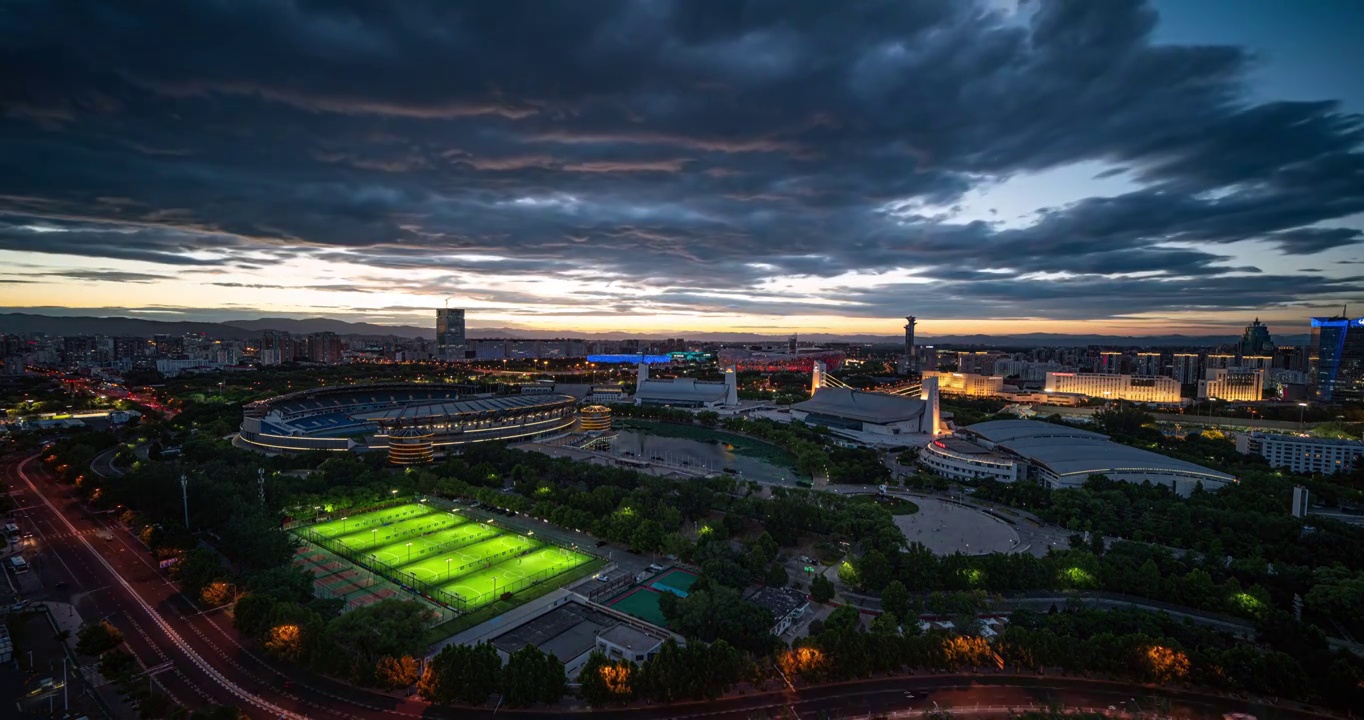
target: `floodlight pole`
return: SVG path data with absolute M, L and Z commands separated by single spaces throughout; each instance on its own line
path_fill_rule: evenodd
M 184 521 L 187 531 L 190 526 L 187 499 L 187 476 L 183 472 L 180 478 L 180 482 L 182 489 L 182 499 L 184 510 Z

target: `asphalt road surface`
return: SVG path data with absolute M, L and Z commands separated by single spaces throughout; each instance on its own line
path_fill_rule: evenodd
M 123 632 L 128 648 L 145 668 L 169 662 L 173 669 L 155 676 L 155 681 L 178 702 L 192 709 L 215 703 L 240 707 L 252 718 L 318 719 L 475 718 L 510 715 L 525 720 L 584 716 L 586 708 L 524 711 L 440 708 L 417 701 L 364 691 L 342 683 L 273 664 L 247 648 L 222 609 L 202 611 L 183 600 L 138 540 L 107 516 L 92 515 L 74 498 L 69 487 L 53 482 L 32 455 L 0 458 L 0 467 L 21 509 L 17 514 L 35 536 L 26 553 L 34 559 L 34 570 L 25 577 L 27 599 L 72 602 L 84 619 L 106 618 Z M 769 717 L 865 717 L 867 713 L 918 716 L 937 707 L 950 708 L 960 717 L 1004 714 L 1005 708 L 1058 703 L 1074 707 L 1162 710 L 1179 717 L 1217 717 L 1228 711 L 1254 712 L 1262 719 L 1323 717 L 1284 709 L 1267 712 L 1258 704 L 1174 689 L 1132 687 L 1110 682 L 997 675 L 945 675 L 882 679 L 739 696 L 704 702 L 591 711 L 592 715 L 611 718 L 707 718 L 733 720 Z M 286 676 L 294 683 L 287 690 L 282 686 Z

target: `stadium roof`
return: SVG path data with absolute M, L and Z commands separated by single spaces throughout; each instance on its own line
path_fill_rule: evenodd
M 548 408 L 576 401 L 571 396 L 555 394 L 541 394 L 492 397 L 477 399 L 418 404 L 367 413 L 361 413 L 354 416 L 368 420 L 387 421 L 410 420 L 422 418 L 491 413 L 501 413 L 511 411 L 530 411 L 540 407 Z
M 645 380 L 636 391 L 636 397 L 649 400 L 676 401 L 705 401 L 710 402 L 721 401 L 725 398 L 728 388 L 724 382 L 710 382 L 698 381 L 693 378 L 677 378 L 668 380 Z
M 794 410 L 879 424 L 902 422 L 917 419 L 923 414 L 926 403 L 920 399 L 889 394 L 830 387 L 825 387 L 817 390 L 811 399 L 791 406 Z
M 1236 481 L 1234 476 L 1195 464 L 1111 441 L 1103 434 L 1053 423 L 1031 420 L 1002 420 L 975 424 L 962 429 L 968 434 L 974 434 L 993 442 L 998 446 L 1046 467 L 1058 475 L 1085 476 L 1093 474 L 1112 475 L 1145 473 L 1186 475 L 1224 483 Z
M 962 429 L 972 434 L 977 435 L 989 441 L 1004 444 L 1020 439 L 1051 438 L 1068 438 L 1102 440 L 1107 440 L 1109 436 L 1068 425 L 1032 420 L 996 420 L 971 425 Z

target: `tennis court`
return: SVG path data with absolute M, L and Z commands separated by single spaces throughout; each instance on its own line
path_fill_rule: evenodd
M 656 590 L 671 592 L 676 595 L 683 598 L 687 597 L 691 586 L 698 580 L 698 576 L 685 570 L 675 569 L 667 572 L 651 581 L 648 586 Z
M 467 517 L 459 512 L 412 503 L 348 516 L 293 530 L 298 534 L 403 586 L 408 586 L 429 598 L 466 611 L 492 603 L 508 592 L 516 593 L 591 562 L 591 556 Z M 349 575 L 342 574 L 333 556 L 320 555 L 299 560 L 316 564 L 318 571 L 337 574 L 326 582 L 336 595 L 350 594 Z
M 668 622 L 661 610 L 659 604 L 661 593 L 649 587 L 637 586 L 608 601 L 606 605 L 660 627 L 668 627 Z

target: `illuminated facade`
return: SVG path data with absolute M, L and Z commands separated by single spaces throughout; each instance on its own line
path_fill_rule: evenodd
M 1213 368 L 1206 371 L 1206 379 L 1199 381 L 1198 397 L 1238 402 L 1254 402 L 1262 399 L 1265 383 L 1265 372 L 1259 369 L 1245 368 Z
M 1313 386 L 1312 393 L 1314 399 L 1324 402 L 1335 402 L 1364 399 L 1364 317 L 1352 318 L 1337 316 L 1312 318 L 1308 353 L 1309 377 Z
M 1076 393 L 1098 398 L 1160 404 L 1180 404 L 1180 383 L 1171 378 L 1155 376 L 1110 375 L 1095 373 L 1054 373 L 1047 373 L 1045 392 L 1062 393 Z
M 580 429 L 585 432 L 600 432 L 612 430 L 612 414 L 610 408 L 599 405 L 591 405 L 581 409 L 579 413 Z
M 434 452 L 443 452 L 452 447 L 478 442 L 530 440 L 570 430 L 576 421 L 576 399 L 560 394 L 509 395 L 495 396 L 469 386 L 387 383 L 381 384 L 318 388 L 250 403 L 244 409 L 244 417 L 235 442 L 246 447 L 271 452 L 387 450 L 391 434 L 417 428 L 430 433 Z
M 964 395 L 971 397 L 991 397 L 999 395 L 1003 389 L 1003 377 L 996 375 L 990 376 L 971 373 L 928 371 L 924 371 L 923 377 L 938 377 L 940 391 L 944 394 Z
M 389 434 L 388 459 L 390 464 L 400 466 L 410 466 L 430 463 L 434 458 L 434 433 L 415 427 L 397 429 Z

